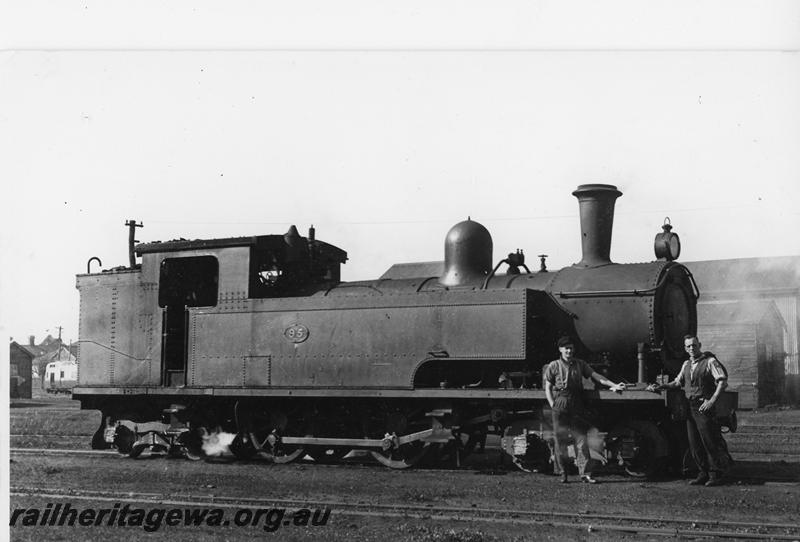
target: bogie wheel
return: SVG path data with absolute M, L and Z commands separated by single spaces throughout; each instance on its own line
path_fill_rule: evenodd
M 203 450 L 203 438 L 209 434 L 206 429 L 202 427 L 198 427 L 182 433 L 178 438 L 178 443 L 182 446 L 185 457 L 192 461 L 197 461 L 205 458 L 205 453 Z
M 100 425 L 96 432 L 93 434 L 91 442 L 91 448 L 96 450 L 103 449 L 107 449 L 111 448 L 111 444 L 110 444 L 105 441 L 106 420 L 106 416 L 104 412 L 101 416 Z M 110 417 L 109 420 L 110 423 Z
M 652 422 L 641 420 L 630 420 L 614 428 L 610 433 L 610 437 L 624 442 L 623 446 L 628 448 L 627 455 L 622 461 L 622 465 L 626 473 L 633 477 L 648 478 L 655 476 L 663 467 L 668 455 L 668 444 L 660 429 Z
M 256 455 L 258 451 L 252 441 L 249 434 L 238 433 L 229 446 L 231 453 L 238 459 L 246 460 L 251 459 Z
M 123 425 L 119 425 L 116 429 L 114 436 L 113 444 L 120 454 L 128 455 L 131 451 L 137 439 L 134 431 Z
M 395 450 L 383 451 L 370 451 L 371 455 L 380 463 L 390 468 L 400 470 L 409 468 L 414 466 L 422 461 L 432 448 L 430 443 L 420 441 L 416 441 L 401 446 Z
M 178 445 L 173 445 L 168 448 L 167 453 L 167 457 L 171 459 L 181 459 L 185 457 L 184 451 L 182 447 Z
M 137 443 L 132 446 L 130 451 L 128 453 L 129 458 L 138 458 L 144 450 L 148 448 L 148 445 L 144 444 Z
M 394 469 L 407 469 L 420 463 L 435 447 L 428 442 L 417 440 L 388 450 L 370 451 L 371 456 L 385 466 Z M 430 427 L 430 421 L 425 418 L 418 420 L 411 420 L 405 414 L 398 412 L 391 412 L 385 418 L 385 423 L 383 431 L 377 430 L 368 431 L 378 438 L 393 434 L 399 437 Z M 369 427 L 369 422 L 365 422 L 365 427 Z
M 477 447 L 485 442 L 486 438 L 486 433 L 476 432 L 472 433 L 460 432 L 456 434 L 454 439 L 437 447 L 435 457 L 436 463 L 455 465 L 463 461 L 474 452 Z
M 302 458 L 305 454 L 305 447 L 298 445 L 285 445 L 280 442 L 279 435 L 291 435 L 302 434 L 310 437 L 302 431 L 298 433 L 295 428 L 302 426 L 302 420 L 295 420 L 294 425 L 285 414 L 279 411 L 266 412 L 260 411 L 251 416 L 249 422 L 250 429 L 249 437 L 255 449 L 263 456 L 278 464 L 286 464 Z
M 543 432 L 545 428 L 539 418 L 528 418 L 514 421 L 503 430 L 503 446 L 507 447 L 503 454 L 504 459 L 510 447 L 514 446 L 513 442 L 525 435 L 524 443 L 525 455 L 512 455 L 512 465 L 525 472 L 552 474 L 554 469 L 554 453 L 553 448 L 554 444 L 552 434 L 548 431 L 549 436 L 545 438 Z
M 293 445 L 289 446 L 280 445 L 274 448 L 270 456 L 273 462 L 277 464 L 285 464 L 293 462 L 302 458 L 306 453 L 304 446 L 297 446 Z

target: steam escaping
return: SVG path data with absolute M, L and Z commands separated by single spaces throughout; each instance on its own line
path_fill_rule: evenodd
M 220 456 L 230 452 L 229 446 L 233 441 L 236 436 L 235 434 L 220 431 L 219 431 L 203 435 L 203 440 L 202 449 L 207 456 Z
M 601 432 L 596 428 L 592 427 L 587 433 L 587 442 L 589 449 L 591 458 L 601 462 L 603 464 L 607 463 L 605 452 L 605 440 L 608 433 Z

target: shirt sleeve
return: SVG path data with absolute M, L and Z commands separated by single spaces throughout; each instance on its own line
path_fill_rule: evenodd
M 683 364 L 678 374 L 674 380 L 673 381 L 673 382 L 677 382 L 682 385 L 686 375 L 686 373 L 689 369 L 688 368 L 690 361 L 686 360 Z
M 555 373 L 552 361 L 547 366 L 544 373 L 544 381 L 549 382 L 555 386 L 556 382 L 555 381 Z
M 581 374 L 586 378 L 591 378 L 592 374 L 595 372 L 589 364 L 582 360 L 579 361 L 582 365 L 581 370 Z
M 721 364 L 717 359 L 712 357 L 708 361 L 708 369 L 714 378 L 714 381 L 727 380 L 727 376 L 724 369 Z

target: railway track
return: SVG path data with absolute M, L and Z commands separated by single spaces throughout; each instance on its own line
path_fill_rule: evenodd
M 783 461 L 791 463 L 800 463 L 800 437 L 792 435 L 792 441 L 772 443 L 770 439 L 773 435 L 749 433 L 737 438 L 731 438 L 726 434 L 729 449 L 736 460 L 759 461 Z M 53 434 L 19 432 L 10 434 L 11 443 L 19 445 L 15 450 L 22 450 L 26 447 L 39 445 L 47 443 L 61 443 L 61 447 L 72 446 L 80 447 L 88 445 L 92 435 L 87 433 Z
M 91 455 L 106 456 L 125 457 L 114 450 L 84 450 L 68 449 L 46 448 L 29 448 L 10 448 L 9 451 L 12 454 L 27 455 L 53 455 L 68 456 L 73 455 L 80 456 Z
M 93 436 L 90 434 L 66 434 L 52 435 L 37 433 L 11 433 L 8 437 L 15 438 L 51 438 L 49 439 L 57 438 L 85 438 L 89 439 Z
M 68 448 L 24 448 L 10 448 L 10 456 L 92 457 L 112 460 L 127 461 L 137 461 L 114 450 L 79 450 Z M 766 472 L 759 470 L 750 470 L 747 466 L 731 474 L 729 485 L 733 486 L 739 483 L 777 484 L 782 485 L 786 484 L 793 485 L 800 483 L 800 479 L 795 474 L 788 476 L 784 471 Z M 313 468 L 318 469 L 377 468 L 377 464 L 370 457 L 352 457 L 336 463 L 318 463 L 310 459 L 300 460 L 301 463 L 313 463 Z M 482 464 L 467 467 L 467 470 L 473 471 L 477 474 L 505 474 L 509 472 L 519 472 L 509 466 L 489 466 Z M 231 456 L 214 456 L 205 460 L 214 463 L 244 462 Z M 436 473 L 441 472 L 443 468 L 434 468 L 416 467 L 414 471 Z M 253 458 L 245 462 L 253 464 L 271 464 L 267 459 L 259 458 Z M 169 454 L 158 452 L 152 455 L 165 458 Z M 150 457 L 150 453 L 146 452 L 141 458 Z
M 330 508 L 335 515 L 395 517 L 447 521 L 464 521 L 481 523 L 539 525 L 583 530 L 589 532 L 611 532 L 652 536 L 714 537 L 721 538 L 772 540 L 797 540 L 800 536 L 800 524 L 751 522 L 701 519 L 681 519 L 630 515 L 626 516 L 588 513 L 568 513 L 545 510 L 419 505 L 402 503 L 384 504 L 324 500 L 247 498 L 189 494 L 167 494 L 68 489 L 48 487 L 27 487 L 11 486 L 10 497 L 34 497 L 38 499 L 63 499 L 72 501 L 149 504 L 162 506 L 234 509 L 241 508 Z

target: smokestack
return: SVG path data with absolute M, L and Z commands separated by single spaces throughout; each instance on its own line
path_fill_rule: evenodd
M 610 253 L 615 201 L 622 194 L 614 185 L 598 184 L 587 184 L 579 186 L 572 194 L 578 198 L 579 202 L 582 248 L 582 260 L 575 266 L 588 268 L 611 264 Z
M 29 338 L 29 346 L 35 346 L 35 337 L 34 335 L 30 335 Z

